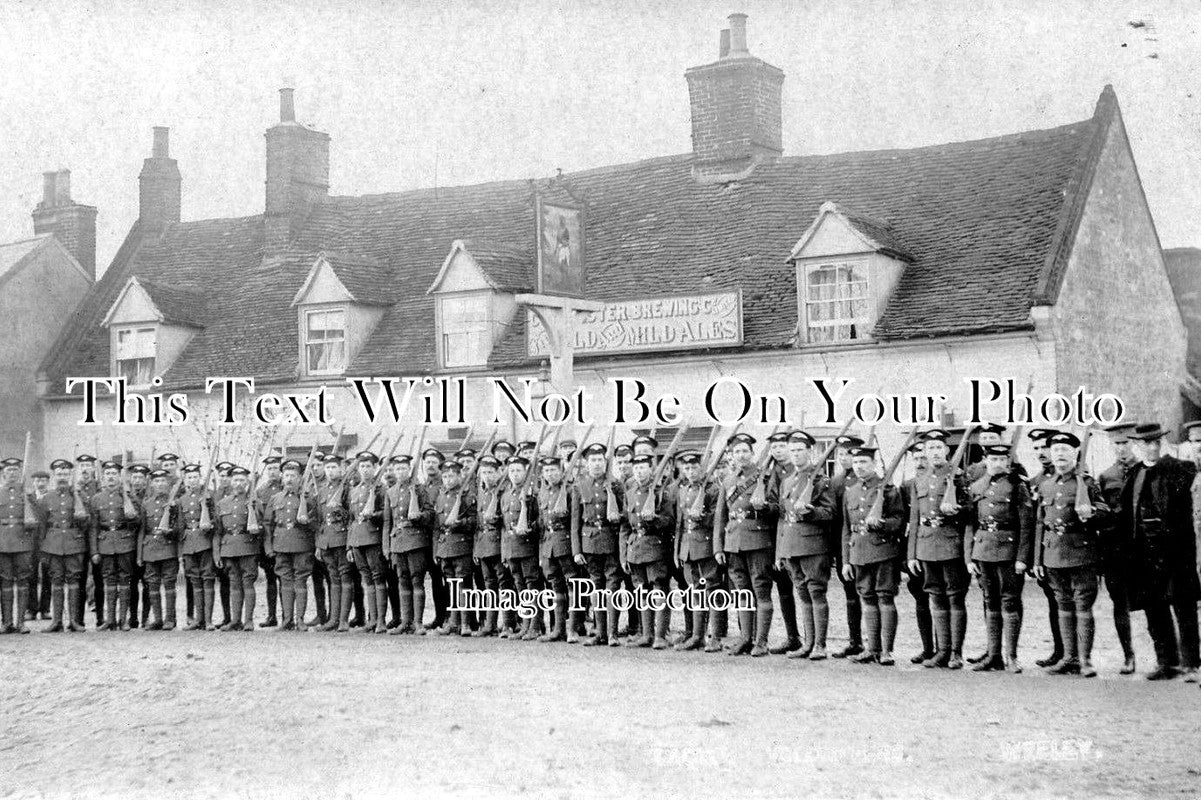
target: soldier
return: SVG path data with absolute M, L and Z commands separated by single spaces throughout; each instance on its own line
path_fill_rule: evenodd
M 729 444 L 731 471 L 726 477 L 719 499 L 716 556 L 719 563 L 728 563 L 733 588 L 753 591 L 756 602 L 756 612 L 739 611 L 740 637 L 726 649 L 730 656 L 749 653 L 753 656 L 763 656 L 769 653 L 767 644 L 773 610 L 771 568 L 774 552 L 774 536 L 779 509 L 778 496 L 775 489 L 752 461 L 755 438 L 749 434 L 739 433 L 731 437 Z
M 579 640 L 575 632 L 577 612 L 571 612 L 571 623 L 568 627 L 568 581 L 576 575 L 572 551 L 570 523 L 569 490 L 564 478 L 563 461 L 557 457 L 551 456 L 541 459 L 540 464 L 542 480 L 538 491 L 540 545 L 539 552 L 541 569 L 555 596 L 555 607 L 552 627 L 538 640 L 544 642 L 561 641 L 565 639 L 571 644 Z
M 387 588 L 385 574 L 387 566 L 383 552 L 383 540 L 385 501 L 382 475 L 377 475 L 379 461 L 376 455 L 367 450 L 357 455 L 358 484 L 349 490 L 348 507 L 350 523 L 347 539 L 347 547 L 361 573 L 370 579 L 371 589 L 366 592 L 368 621 L 364 628 L 364 633 L 387 633 Z
M 173 630 L 176 626 L 176 589 L 179 570 L 179 542 L 181 527 L 178 507 L 171 497 L 169 473 L 163 469 L 150 472 L 150 489 L 142 504 L 142 523 L 138 538 L 137 561 L 143 568 L 146 582 L 149 590 L 150 606 L 153 618 L 145 630 Z
M 393 568 L 397 575 L 400 601 L 401 624 L 390 630 L 391 634 L 425 634 L 427 629 L 423 625 L 426 595 L 425 582 L 433 556 L 433 540 L 432 529 L 434 517 L 433 503 L 424 486 L 418 483 L 412 472 L 411 456 L 402 456 L 396 467 L 397 482 L 387 493 L 384 508 L 384 534 L 387 540 L 389 557 Z
M 448 589 L 441 565 L 436 557 L 430 557 L 428 571 L 430 578 L 432 598 L 434 602 L 435 616 L 433 621 L 425 626 L 427 631 L 433 631 L 443 627 L 447 619 L 449 596 Z M 431 503 L 435 504 L 441 488 L 441 467 L 446 457 L 436 448 L 431 447 L 425 449 L 422 454 L 422 464 L 425 476 L 424 484 Z
M 149 611 L 149 591 L 145 584 L 143 567 L 137 563 L 135 542 L 135 552 L 132 562 L 129 586 L 130 595 L 129 616 L 129 624 L 133 629 L 146 624 Z M 150 469 L 144 464 L 132 464 L 126 472 L 128 482 L 126 493 L 139 509 L 149 489 L 149 479 Z
M 777 593 L 777 606 L 785 627 L 786 637 L 783 643 L 770 648 L 771 654 L 783 654 L 797 652 L 803 649 L 803 644 L 798 627 L 796 595 L 798 589 L 795 585 L 794 577 L 789 573 L 786 562 L 774 561 L 772 567 L 772 577 Z M 771 455 L 770 467 L 771 471 L 771 480 L 775 482 L 778 495 L 783 484 L 794 472 L 795 468 L 790 456 L 789 441 L 793 431 L 786 430 L 773 433 L 768 438 Z
M 317 558 L 323 562 L 325 570 L 331 581 L 328 619 L 318 630 L 345 632 L 349 631 L 349 616 L 353 600 L 354 584 L 348 552 L 348 527 L 351 519 L 348 507 L 349 485 L 343 478 L 343 462 L 341 456 L 331 453 L 323 457 L 323 482 L 314 490 L 318 503 L 320 527 L 315 543 Z
M 48 556 L 52 589 L 52 623 L 47 632 L 63 631 L 64 585 L 66 589 L 65 607 L 68 615 L 67 630 L 84 631 L 80 583 L 87 557 L 88 543 L 87 529 L 90 513 L 83 499 L 72 486 L 73 462 L 59 458 L 50 465 L 54 480 L 54 486 L 43 500 L 44 532 L 41 545 L 41 551 Z
M 966 466 L 963 471 L 963 485 L 970 488 L 986 474 L 985 447 L 1001 444 L 1001 436 L 1005 431 L 1005 426 L 988 421 L 975 429 L 976 442 L 979 448 L 980 456 L 977 460 L 974 455 L 976 448 L 969 446 L 965 460 Z M 981 654 L 967 658 L 966 663 L 974 665 L 990 659 L 991 653 L 987 647 Z M 982 592 L 982 612 L 984 620 L 988 620 L 988 598 L 984 596 L 982 582 L 978 574 L 973 573 Z
M 851 435 L 844 434 L 837 437 L 837 446 L 835 452 L 835 467 L 830 483 L 836 514 L 841 514 L 846 488 L 856 480 L 852 467 L 851 449 L 865 445 L 861 438 Z M 840 562 L 835 562 L 834 569 L 843 585 L 848 632 L 848 643 L 844 648 L 831 654 L 835 658 L 846 658 L 860 654 L 863 650 L 861 636 L 861 609 L 858 591 L 855 582 L 843 579 L 844 571 Z M 836 518 L 833 522 L 832 529 L 841 535 L 843 524 L 841 518 Z
M 317 540 L 321 538 L 321 523 L 317 522 L 315 541 L 317 548 L 314 555 L 312 581 L 315 616 L 306 622 L 309 627 L 323 629 L 330 619 L 327 604 L 327 585 L 331 579 L 320 551 L 321 549 Z M 317 499 L 318 510 L 320 507 L 320 499 L 326 481 L 323 456 L 319 449 L 310 453 L 311 457 L 304 466 L 305 479 L 311 484 L 308 493 Z
M 1007 669 L 1021 673 L 1017 650 L 1023 612 L 1022 593 L 1026 569 L 1033 563 L 1033 507 L 1027 485 L 1012 464 L 1009 446 L 1000 444 L 985 445 L 985 471 L 971 486 L 973 504 L 965 530 L 964 548 L 971 560 L 967 569 L 978 579 L 984 598 L 988 637 L 988 655 L 973 666 L 974 671 Z
M 263 471 L 258 487 L 252 487 L 258 507 L 266 510 L 274 497 L 282 488 L 281 466 L 282 456 L 270 455 L 262 459 Z M 267 617 L 260 627 L 274 627 L 278 625 L 276 611 L 279 587 L 273 558 L 267 555 L 265 550 L 267 538 L 264 534 L 263 541 L 264 550 L 260 557 L 260 566 L 265 574 L 266 584 L 266 598 L 268 609 Z
M 298 461 L 290 459 L 281 464 L 282 489 L 273 496 L 264 513 L 264 524 L 266 531 L 265 551 L 273 560 L 280 583 L 282 618 L 281 630 L 306 631 L 305 616 L 308 595 L 307 583 L 312 570 L 315 546 L 314 528 L 317 518 L 317 510 L 312 498 L 301 499 L 300 486 L 302 466 Z M 301 516 L 302 502 L 305 511 Z
M 1048 606 L 1049 628 L 1052 634 L 1053 646 L 1052 652 L 1047 657 L 1036 660 L 1035 664 L 1040 667 L 1047 667 L 1060 662 L 1063 658 L 1063 643 L 1060 632 L 1058 608 L 1054 591 L 1045 573 L 1035 575 L 1037 584 L 1043 592 Z M 1055 473 L 1051 462 L 1047 439 L 1056 432 L 1050 429 L 1034 429 L 1029 432 L 1028 437 L 1041 468 L 1028 482 L 1032 500 L 1035 506 L 1036 516 L 1040 505 L 1040 499 L 1038 493 L 1043 478 Z
M 575 563 L 586 570 L 594 588 L 608 590 L 610 599 L 621 586 L 620 542 L 624 487 L 608 473 L 607 446 L 594 442 L 583 449 L 584 472 L 571 488 L 571 549 Z M 601 646 L 617 642 L 618 610 L 610 603 L 603 607 L 594 604 L 595 634 L 582 642 L 584 646 Z
M 501 543 L 501 558 L 508 565 L 517 592 L 541 589 L 543 579 L 539 564 L 538 513 L 537 497 L 527 487 L 529 461 L 525 456 L 517 455 L 507 459 L 506 468 L 508 485 L 501 495 L 500 504 L 504 524 Z M 542 632 L 542 615 L 535 609 L 533 616 L 522 616 L 521 629 L 509 637 L 530 641 L 538 638 Z M 519 443 L 518 453 L 523 449 Z
M 105 604 L 105 621 L 98 626 L 98 630 L 130 630 L 128 608 L 130 599 L 129 578 L 135 559 L 140 513 L 126 497 L 121 482 L 122 465 L 108 460 L 102 464 L 102 487 L 93 497 L 90 504 L 90 550 L 93 563 L 101 565 L 102 569 Z
M 251 519 L 250 510 L 254 502 L 250 490 L 249 469 L 232 465 L 229 474 L 229 486 L 217 502 L 216 525 L 214 540 L 216 555 L 214 562 L 216 569 L 225 571 L 230 585 L 231 623 L 221 626 L 222 631 L 253 631 L 259 554 L 261 547 L 259 540 L 262 529 L 257 518 Z
M 203 478 L 200 464 L 188 464 L 182 470 L 184 489 L 178 499 L 183 535 L 180 550 L 183 571 L 187 580 L 191 586 L 194 599 L 194 614 L 184 630 L 208 630 L 212 628 L 212 616 L 215 597 L 215 585 L 216 573 L 214 562 L 217 552 L 213 537 L 215 513 L 211 499 L 204 493 Z
M 924 451 L 929 461 L 929 471 L 914 480 L 910 502 L 908 557 L 910 571 L 923 573 L 925 590 L 929 596 L 936 648 L 935 656 L 923 662 L 923 667 L 963 668 L 962 648 L 967 626 L 966 595 L 970 584 L 964 549 L 964 508 L 967 498 L 962 483 L 947 460 L 949 432 L 941 429 L 934 429 L 923 433 Z
M 446 460 L 441 466 L 442 488 L 434 505 L 437 532 L 435 554 L 448 581 L 459 581 L 453 585 L 450 607 L 446 625 L 435 631 L 439 635 L 472 635 L 465 616 L 459 608 L 458 589 L 470 577 L 472 549 L 477 521 L 477 500 L 474 490 L 462 483 L 463 466 L 454 460 Z
M 29 582 L 29 609 L 26 615 L 26 621 L 48 618 L 50 613 L 51 587 L 48 558 L 40 549 L 40 532 L 35 534 L 35 546 L 33 574 Z M 49 491 L 51 476 L 46 470 L 36 470 L 30 477 L 34 489 L 25 495 L 33 507 L 34 516 L 37 516 L 43 504 L 43 500 Z
M 1122 490 L 1129 472 L 1136 462 L 1131 449 L 1129 434 L 1134 424 L 1124 424 L 1108 427 L 1107 432 L 1114 447 L 1116 456 L 1115 462 L 1098 476 L 1098 483 L 1106 503 L 1112 512 L 1101 539 L 1102 555 L 1102 573 L 1106 589 L 1112 603 L 1115 630 L 1124 655 L 1124 662 L 1119 674 L 1133 674 L 1137 667 L 1132 641 L 1129 580 L 1130 542 L 1126 535 L 1130 531 L 1121 527 L 1117 511 L 1120 507 Z
M 714 553 L 717 517 L 716 512 L 720 487 L 715 481 L 706 479 L 701 468 L 702 454 L 694 451 L 684 451 L 677 458 L 681 472 L 681 480 L 677 488 L 676 522 L 674 554 L 676 561 L 687 570 L 690 585 L 695 586 L 704 594 L 705 602 L 692 610 L 691 636 L 678 644 L 674 649 L 685 651 L 703 648 L 705 652 L 720 652 L 722 648 L 718 634 L 716 615 L 710 615 L 705 609 L 711 605 L 715 592 L 722 588 L 718 565 Z
M 1079 674 L 1089 678 L 1097 676 L 1090 659 L 1094 633 L 1093 605 L 1097 596 L 1100 559 L 1099 529 L 1109 511 L 1092 477 L 1083 474 L 1083 465 L 1077 464 L 1080 441 L 1073 433 L 1057 432 L 1046 438 L 1054 473 L 1043 478 L 1039 486 L 1036 522 L 1035 558 L 1036 574 L 1048 578 L 1056 594 L 1060 632 L 1064 647 L 1064 658 L 1047 668 L 1051 674 Z M 1078 484 L 1084 482 L 1088 500 L 1077 506 Z
M 0 633 L 29 633 L 24 622 L 31 595 L 29 583 L 33 568 L 34 555 L 37 550 L 39 529 L 36 514 L 30 519 L 25 518 L 27 501 L 22 482 L 23 460 L 15 458 L 7 458 L 0 462 L 0 607 Z
M 632 445 L 620 444 L 614 447 L 614 460 L 613 469 L 623 489 L 630 481 L 633 473 L 632 460 L 635 454 Z M 616 646 L 620 645 L 620 641 L 615 641 L 618 636 L 638 635 L 640 631 L 641 619 L 638 609 L 631 607 L 627 613 L 627 629 L 609 632 L 611 645 Z M 621 587 L 627 591 L 633 591 L 633 582 L 627 572 L 621 571 Z M 623 540 L 628 533 L 628 522 L 623 509 L 623 516 L 619 541 Z
M 914 601 L 915 609 L 915 619 L 923 649 L 909 659 L 911 664 L 920 664 L 935 655 L 929 597 L 924 588 L 924 576 L 919 572 L 910 572 L 907 560 L 902 558 L 902 568 L 906 576 L 906 587 Z M 901 488 L 901 495 L 905 508 L 905 521 L 909 518 L 908 498 L 911 497 L 913 483 L 928 470 L 929 466 L 924 451 L 924 443 L 919 439 L 912 444 L 909 450 L 914 460 L 914 477 L 904 482 Z
M 904 550 L 905 522 L 904 503 L 898 488 L 885 483 L 876 470 L 876 448 L 860 446 L 847 448 L 856 480 L 848 483 L 843 499 L 841 543 L 843 580 L 854 582 L 859 593 L 866 630 L 864 651 L 848 658 L 857 663 L 877 663 L 888 667 L 895 663 L 892 655 L 898 619 L 895 602 Z
M 474 564 L 482 571 L 482 585 L 491 598 L 498 598 L 501 578 L 501 531 L 503 527 L 503 517 L 500 510 L 499 499 L 501 479 L 498 460 L 493 455 L 484 455 L 478 459 L 477 465 L 479 482 L 478 497 L 478 516 L 475 539 L 472 552 Z M 498 610 L 487 610 L 483 624 L 472 635 L 477 638 L 497 635 L 499 614 Z
M 648 453 L 633 457 L 633 476 L 626 486 L 626 515 L 629 527 L 619 554 L 624 570 L 632 576 L 635 587 L 645 592 L 661 593 L 665 597 L 669 587 L 669 563 L 674 545 L 674 494 L 665 486 L 656 484 L 652 471 L 655 458 Z M 659 650 L 668 649 L 667 632 L 670 611 L 666 606 L 656 611 L 648 604 L 640 608 L 641 636 L 626 643 L 630 647 L 650 647 Z
M 1120 498 L 1122 538 L 1129 542 L 1131 608 L 1144 610 L 1156 653 L 1157 668 L 1146 676 L 1153 680 L 1170 678 L 1182 670 L 1187 682 L 1197 682 L 1200 662 L 1197 608 L 1201 593 L 1198 581 L 1191 488 L 1197 473 L 1192 464 L 1161 453 L 1161 442 L 1166 433 L 1158 424 L 1136 425 L 1129 435 L 1138 461 L 1131 468 Z
M 831 524 L 836 516 L 833 509 L 833 495 L 823 472 L 824 465 L 813 464 L 811 450 L 816 440 L 805 431 L 795 431 L 789 434 L 786 446 L 791 467 L 780 485 L 780 515 L 777 526 L 775 553 L 777 567 L 787 570 L 791 576 L 790 588 L 794 586 L 799 596 L 804 637 L 803 645 L 789 652 L 789 658 L 825 659 L 828 624 L 827 588 L 834 559 L 833 551 L 837 546 L 831 535 Z
M 78 597 L 79 608 L 78 617 L 82 622 L 87 601 L 87 586 L 90 572 L 92 587 L 92 602 L 98 629 L 105 622 L 104 609 L 104 584 L 101 565 L 93 562 L 89 555 L 85 563 L 83 572 L 80 577 L 80 591 Z M 76 468 L 75 489 L 86 501 L 91 499 L 100 488 L 100 484 L 97 474 L 97 458 L 89 454 L 82 454 L 75 457 Z

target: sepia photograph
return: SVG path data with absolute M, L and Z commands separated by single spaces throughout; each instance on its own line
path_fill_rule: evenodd
M 1193 0 L 877 0 L 836 4 L 787 1 L 420 0 L 0 0 L 0 798 L 821 798 L 1197 798 L 1201 791 L 1201 7 Z

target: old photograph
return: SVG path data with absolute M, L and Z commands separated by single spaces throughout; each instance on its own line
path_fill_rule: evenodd
M 765 798 L 1191 798 L 1201 796 L 1201 6 L 1190 0 L 967 0 L 557 2 L 0 0 L 0 798 L 760 797 Z

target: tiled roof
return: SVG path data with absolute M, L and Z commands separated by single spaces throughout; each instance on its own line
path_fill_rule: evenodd
M 375 258 L 336 251 L 326 251 L 320 254 L 334 271 L 338 278 L 356 301 L 368 304 L 381 305 L 393 305 L 399 298 L 399 293 L 390 268 Z
M 205 307 L 211 292 L 193 288 L 185 288 L 175 285 L 138 278 L 138 284 L 145 290 L 163 317 L 165 322 L 200 327 L 204 327 L 206 321 L 209 317 Z
M 496 288 L 516 292 L 532 290 L 536 284 L 535 275 L 535 260 L 532 243 L 524 246 L 472 240 L 463 242 L 465 247 Z
M 1053 302 L 1098 148 L 1118 109 L 1108 86 L 1091 119 L 1060 127 L 975 141 L 912 149 L 782 158 L 762 164 L 741 182 L 713 185 L 694 180 L 691 155 L 671 156 L 568 174 L 541 187 L 547 193 L 567 191 L 587 204 L 588 295 L 597 300 L 742 289 L 745 349 L 790 347 L 797 327 L 795 273 L 785 260 L 824 202 L 844 204 L 871 233 L 911 258 L 874 331 L 883 340 L 1026 329 L 1035 295 Z M 166 386 L 196 386 L 208 375 L 255 375 L 261 382 L 292 380 L 298 371 L 296 310 L 289 307 L 319 252 L 343 254 L 338 273 L 353 294 L 376 292 L 392 304 L 348 370 L 353 374 L 402 375 L 434 370 L 434 299 L 426 294 L 456 238 L 477 243 L 476 257 L 492 279 L 519 289 L 531 282 L 535 186 L 532 181 L 513 181 L 323 200 L 313 209 L 288 254 L 263 261 L 262 217 L 178 223 L 145 237 L 136 228 L 45 364 L 50 376 L 104 374 L 108 364 L 108 336 L 98 323 L 128 276 L 208 293 L 202 328 L 164 378 Z M 523 314 L 493 354 L 494 366 L 525 364 Z M 514 242 L 529 241 L 529 254 Z
M 1164 261 L 1176 301 L 1188 333 L 1188 346 L 1187 365 L 1190 373 L 1195 376 L 1201 376 L 1201 248 L 1176 248 L 1164 250 Z
M 50 234 L 44 234 L 32 238 L 8 243 L 0 244 L 0 280 L 7 278 L 10 272 L 15 272 L 23 263 L 27 257 L 48 241 Z

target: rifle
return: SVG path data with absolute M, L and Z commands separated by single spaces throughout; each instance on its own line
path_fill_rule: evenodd
M 88 512 L 82 501 L 81 483 L 77 480 L 73 489 L 73 516 L 76 518 L 83 518 L 88 516 Z M 74 458 L 78 460 L 78 453 L 79 445 L 77 440 L 74 449 Z
M 264 428 L 261 435 L 261 440 L 252 453 L 252 466 L 248 493 L 247 512 L 247 532 L 253 534 L 257 533 L 261 530 L 255 506 L 257 495 L 258 470 L 266 447 L 269 448 L 271 439 L 273 435 L 270 429 Z
M 378 484 L 381 477 L 384 473 L 384 466 L 395 452 L 404 434 L 398 434 L 391 446 L 381 460 L 381 466 L 372 477 L 370 483 L 366 485 L 370 507 L 365 503 L 359 514 L 359 521 L 365 521 L 368 514 L 372 514 L 376 512 L 376 502 L 375 489 Z
M 1086 508 L 1091 515 L 1093 508 L 1088 493 L 1087 487 L 1084 480 L 1087 454 L 1092 432 L 1091 428 L 1085 427 L 1083 432 L 1081 445 L 1079 450 L 1077 464 L 1075 507 L 1078 516 L 1085 517 L 1080 512 Z
M 577 448 L 573 451 L 571 459 L 563 471 L 563 475 L 553 508 L 553 512 L 557 515 L 565 514 L 567 510 L 566 492 L 568 481 L 568 477 L 575 469 L 584 445 L 594 426 L 594 423 L 589 425 L 580 439 Z
M 373 446 L 379 439 L 382 434 L 382 428 L 381 430 L 376 432 L 376 433 L 367 443 L 362 449 L 362 452 L 366 452 L 370 451 Z
M 653 515 L 657 505 L 655 495 L 656 490 L 662 477 L 672 460 L 684 434 L 688 429 L 689 425 L 685 421 L 678 428 L 655 472 L 652 476 L 648 493 L 640 513 Z
M 712 429 L 704 450 L 701 455 L 705 461 L 702 471 L 702 478 L 700 482 L 701 490 L 688 510 L 688 515 L 694 519 L 699 519 L 704 516 L 705 496 L 704 488 L 707 484 L 712 472 L 720 461 L 720 455 L 716 452 L 711 453 L 719 438 L 721 426 L 716 424 Z
M 764 450 L 755 464 L 758 474 L 755 488 L 750 499 L 751 505 L 757 507 L 766 504 L 766 488 L 767 468 L 772 458 L 770 441 L 765 441 Z M 773 426 L 767 440 L 778 431 L 779 426 Z
M 447 515 L 446 524 L 450 525 L 458 523 L 462 495 L 468 476 L 463 476 L 460 481 L 460 486 L 453 505 Z M 468 426 L 468 430 L 464 438 L 456 452 L 465 448 L 471 437 L 474 430 L 474 423 Z
M 413 474 L 410 479 L 409 494 L 409 502 L 407 516 L 411 519 L 419 517 L 421 513 L 419 500 L 416 489 L 418 481 L 418 474 Z M 425 426 L 421 426 L 420 434 L 413 434 L 413 440 L 417 446 L 413 453 L 413 459 L 417 461 L 418 466 L 420 466 L 420 451 L 423 445 L 426 431 Z
M 208 501 L 210 498 L 210 482 L 218 456 L 217 448 L 214 448 L 210 455 L 208 467 L 207 467 L 203 483 L 203 490 L 201 496 L 201 511 L 199 523 L 200 530 L 212 530 L 213 523 L 208 510 Z M 219 446 L 219 436 L 218 438 L 218 448 Z
M 310 467 L 318 450 L 316 441 L 314 441 L 304 464 L 305 472 L 302 480 L 302 484 L 300 494 L 300 506 L 296 518 L 296 522 L 301 525 L 307 525 L 310 521 L 307 510 L 308 490 L 311 473 Z
M 813 494 L 815 478 L 819 471 L 823 469 L 824 464 L 830 457 L 838 445 L 838 439 L 848 431 L 854 419 L 850 417 L 840 431 L 833 437 L 818 461 L 812 467 L 806 481 L 803 485 L 799 494 L 793 501 L 796 506 L 804 507 L 812 505 Z
M 529 531 L 528 507 L 527 498 L 532 480 L 537 468 L 536 465 L 531 465 L 528 469 L 519 491 L 521 502 L 520 512 L 516 527 L 518 534 L 523 535 Z M 548 424 L 544 422 L 536 443 L 533 455 L 536 460 L 548 429 Z
M 864 521 L 868 526 L 875 527 L 883 522 L 883 498 L 888 484 L 899 465 L 918 435 L 916 426 L 909 434 L 899 450 L 887 465 L 881 481 L 880 488 Z
M 950 469 L 947 476 L 943 499 L 940 505 L 940 512 L 949 515 L 955 513 L 958 508 L 955 498 L 955 474 L 959 464 L 966 452 L 968 444 L 976 426 L 970 424 L 965 427 L 962 439 L 956 449 L 950 463 Z
M 30 461 L 32 457 L 32 432 L 27 430 L 22 468 L 22 492 L 24 496 L 24 526 L 35 526 L 40 522 L 29 497 L 30 491 L 26 482 L 30 473 Z
M 612 478 L 611 471 L 616 428 L 616 423 L 610 427 L 606 448 L 605 478 L 606 492 L 606 517 L 610 523 L 620 522 L 621 517 L 621 511 L 615 494 L 612 488 Z
M 494 426 L 492 431 L 478 452 L 475 460 L 467 474 L 464 480 L 472 479 L 476 475 L 478 468 L 478 461 L 480 457 L 488 454 L 488 450 L 495 440 L 499 430 L 499 426 Z

